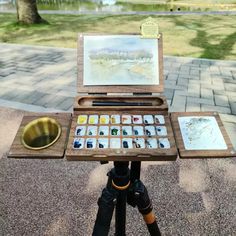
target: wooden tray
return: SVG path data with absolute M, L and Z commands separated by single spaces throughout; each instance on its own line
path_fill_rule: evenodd
M 107 110 L 100 107 L 100 110 L 91 108 L 88 110 L 75 111 L 73 116 L 72 121 L 68 142 L 66 153 L 66 158 L 69 160 L 97 161 L 160 161 L 169 161 L 177 159 L 177 149 L 175 143 L 173 131 L 167 111 L 159 111 L 158 109 L 154 108 L 147 110 L 143 110 L 143 107 L 138 107 L 140 108 L 135 110 L 126 108 L 125 110 L 121 107 L 114 109 L 114 106 L 112 110 Z M 121 116 L 125 114 L 126 115 L 163 115 L 165 120 L 165 125 L 167 129 L 167 135 L 163 136 L 155 136 L 147 137 L 145 134 L 141 136 L 135 136 L 134 134 L 126 136 L 122 136 L 122 131 L 119 136 L 113 136 L 109 133 L 107 137 L 110 141 L 110 138 L 117 138 L 121 139 L 121 145 L 123 138 L 130 138 L 134 140 L 136 138 L 144 138 L 146 142 L 147 138 L 168 138 L 170 144 L 170 148 L 166 149 L 161 149 L 159 146 L 157 149 L 139 148 L 135 148 L 130 149 L 121 147 L 122 148 L 108 148 L 104 149 L 98 148 L 98 144 L 95 149 L 90 149 L 86 148 L 86 143 L 84 143 L 85 147 L 82 149 L 74 149 L 73 146 L 74 139 L 76 138 L 75 134 L 76 126 L 78 126 L 77 119 L 79 115 L 110 115 L 119 115 Z M 120 126 L 141 126 L 143 127 L 147 125 L 143 124 L 109 124 L 102 126 Z M 97 136 L 88 136 L 86 133 L 85 135 L 77 138 L 84 138 L 84 142 L 88 137 L 89 138 L 103 138 L 103 136 L 95 135 Z M 87 129 L 88 124 L 86 124 Z
M 173 128 L 175 136 L 176 143 L 178 148 L 179 154 L 181 158 L 203 158 L 232 157 L 236 156 L 236 153 L 228 136 L 220 118 L 217 112 L 175 112 L 171 114 L 171 121 Z M 192 127 L 194 121 L 193 120 L 188 123 L 188 129 L 182 124 L 182 130 L 180 127 L 180 122 L 182 122 L 178 119 L 183 117 L 185 117 L 189 120 L 192 116 L 196 122 L 200 118 L 205 118 L 199 122 L 205 122 L 205 124 L 199 124 L 197 134 Z M 198 144 L 198 137 L 202 137 L 203 143 L 202 141 L 199 145 L 197 149 L 195 144 Z M 194 136 L 190 138 L 185 138 L 185 142 L 183 136 L 187 137 L 186 133 L 194 134 Z M 215 126 L 210 125 L 210 119 L 218 125 Z M 203 137 L 210 137 L 203 139 Z M 208 133 L 212 135 L 208 136 Z
M 63 158 L 67 141 L 69 128 L 71 123 L 71 114 L 65 113 L 35 113 L 35 115 L 28 116 L 24 116 L 21 123 L 14 140 L 11 146 L 10 150 L 7 157 L 22 158 Z M 34 120 L 41 117 L 48 117 L 53 118 L 58 121 L 61 126 L 62 130 L 62 132 L 60 138 L 51 146 L 47 148 L 39 150 L 30 150 L 24 147 L 21 142 L 21 136 L 25 125 Z
M 92 109 L 93 111 L 96 110 L 98 111 L 103 110 L 103 111 L 108 110 L 112 111 L 129 110 L 140 110 L 140 108 L 147 111 L 152 110 L 164 111 L 168 111 L 168 106 L 166 98 L 163 96 L 141 96 L 143 95 L 135 96 L 127 96 L 123 95 L 119 97 L 114 95 L 108 95 L 110 96 L 104 95 L 101 95 L 97 96 L 79 96 L 75 98 L 74 107 L 74 111 L 87 111 Z M 137 106 L 102 106 L 104 107 L 98 106 L 92 106 L 92 102 L 95 101 L 114 101 L 114 100 L 118 102 L 131 102 L 140 103 L 145 101 L 146 102 L 152 104 L 149 106 L 141 106 L 143 107 Z

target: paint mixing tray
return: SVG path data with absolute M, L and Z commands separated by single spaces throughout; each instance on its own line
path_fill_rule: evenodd
M 169 118 L 165 111 L 151 111 L 147 112 L 143 111 L 115 111 L 115 115 L 113 111 L 82 111 L 80 112 L 76 112 L 73 117 L 67 146 L 66 155 L 67 159 L 72 160 L 100 160 L 117 161 L 121 160 L 134 161 L 169 160 L 175 160 L 177 156 L 177 151 L 173 133 Z

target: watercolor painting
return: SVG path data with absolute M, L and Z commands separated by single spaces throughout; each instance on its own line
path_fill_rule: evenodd
M 178 117 L 178 120 L 183 140 L 184 144 L 186 150 L 223 150 L 227 149 L 227 145 L 226 144 L 215 117 L 211 116 L 194 116 L 190 117 Z
M 84 36 L 84 85 L 159 85 L 158 50 L 158 43 L 157 39 L 141 39 L 140 36 L 130 35 L 113 35 L 108 36 L 102 35 L 104 36 Z

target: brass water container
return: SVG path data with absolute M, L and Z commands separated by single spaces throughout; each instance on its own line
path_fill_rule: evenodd
M 25 147 L 32 150 L 39 150 L 47 148 L 55 143 L 59 138 L 61 134 L 61 127 L 60 125 L 55 119 L 47 117 L 43 117 L 34 120 L 30 122 L 24 127 L 23 132 L 21 137 L 21 141 L 24 146 Z

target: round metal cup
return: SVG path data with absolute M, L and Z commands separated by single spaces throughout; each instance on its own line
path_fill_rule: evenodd
M 47 117 L 44 117 L 33 120 L 24 127 L 23 132 L 21 137 L 21 141 L 24 147 L 25 147 L 32 150 L 39 150 L 47 148 L 54 144 L 59 138 L 61 134 L 61 127 L 60 125 L 55 119 Z

